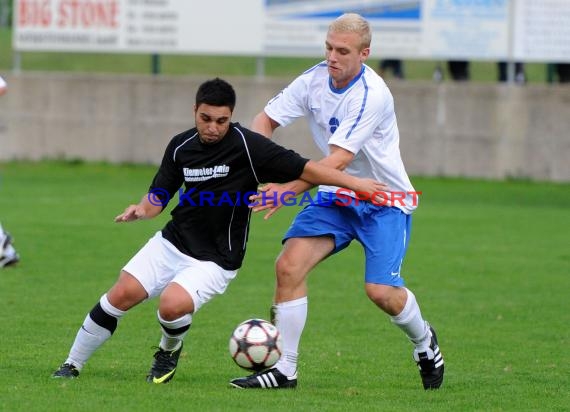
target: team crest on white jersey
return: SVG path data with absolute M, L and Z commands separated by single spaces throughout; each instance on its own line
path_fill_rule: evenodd
M 340 124 L 340 121 L 335 117 L 331 117 L 331 118 L 329 121 L 330 131 L 332 135 L 335 131 L 336 131 Z
M 229 174 L 230 167 L 226 165 L 216 165 L 218 166 L 210 167 L 199 168 L 197 169 L 183 168 L 184 177 L 187 182 L 205 181 L 214 178 L 218 178 L 225 177 Z

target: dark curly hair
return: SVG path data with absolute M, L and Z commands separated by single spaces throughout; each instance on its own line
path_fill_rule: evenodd
M 233 113 L 236 102 L 236 95 L 232 86 L 227 82 L 219 78 L 214 78 L 201 84 L 196 94 L 196 108 L 201 104 L 206 104 L 214 106 L 228 106 Z

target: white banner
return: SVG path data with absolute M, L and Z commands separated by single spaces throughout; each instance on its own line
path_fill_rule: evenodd
M 509 0 L 490 0 L 468 1 L 444 0 L 424 0 L 425 12 L 423 18 L 424 35 L 423 40 L 423 50 L 427 58 L 466 60 L 473 59 L 503 60 L 508 55 L 509 39 Z
M 16 50 L 43 50 L 89 52 L 134 52 L 167 53 L 241 54 L 256 55 L 262 53 L 263 0 L 244 0 L 240 1 L 220 0 L 16 0 L 13 43 Z M 248 7 L 248 19 L 239 19 L 245 3 Z
M 515 2 L 514 27 L 514 47 L 513 54 L 515 59 L 526 61 L 570 62 L 570 0 L 527 0 Z
M 28 51 L 124 52 L 272 56 L 300 56 L 323 57 L 326 33 L 329 22 L 344 12 L 357 12 L 367 18 L 373 29 L 372 58 L 460 59 L 570 62 L 570 0 L 206 0 L 15 0 L 13 45 L 15 50 Z
M 369 22 L 373 31 L 371 50 L 372 55 L 378 57 L 418 57 L 424 53 L 421 49 L 422 27 L 421 14 L 422 0 L 314 0 L 296 1 L 266 0 L 265 47 L 265 55 L 324 56 L 326 32 L 331 21 L 338 16 L 346 12 L 354 12 L 363 15 Z

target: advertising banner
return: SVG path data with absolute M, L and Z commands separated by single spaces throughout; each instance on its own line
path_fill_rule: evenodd
M 57 51 L 180 54 L 322 57 L 325 52 L 324 42 L 328 25 L 334 18 L 345 12 L 358 12 L 369 21 L 373 30 L 371 54 L 374 58 L 445 59 L 469 60 L 570 62 L 570 0 L 207 0 L 15 0 L 13 44 L 17 51 Z
M 198 0 L 15 0 L 13 45 L 16 50 L 38 50 L 96 52 L 200 53 L 209 54 L 255 55 L 262 52 L 262 0 L 229 1 L 225 0 L 210 0 L 206 2 Z M 244 4 L 249 5 L 247 19 L 239 19 Z

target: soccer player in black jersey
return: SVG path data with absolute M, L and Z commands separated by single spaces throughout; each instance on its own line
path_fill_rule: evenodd
M 162 336 L 146 381 L 157 384 L 169 382 L 175 373 L 184 338 L 191 326 L 193 314 L 216 295 L 224 293 L 230 281 L 235 277 L 244 257 L 250 221 L 249 197 L 257 192 L 258 184 L 265 182 L 286 182 L 299 178 L 314 184 L 329 184 L 344 187 L 360 192 L 373 193 L 387 190 L 386 186 L 371 179 L 360 179 L 304 158 L 274 143 L 270 140 L 231 121 L 236 99 L 233 87 L 223 80 L 217 78 L 205 82 L 198 88 L 194 109 L 196 126 L 174 137 L 167 146 L 160 166 L 147 192 L 138 204 L 129 206 L 115 218 L 116 223 L 152 218 L 160 214 L 171 199 L 178 196 L 178 205 L 171 211 L 172 218 L 161 231 L 157 232 L 123 268 L 116 283 L 104 294 L 87 315 L 77 334 L 66 360 L 51 376 L 58 378 L 75 378 L 93 353 L 113 334 L 121 317 L 131 308 L 146 299 L 159 296 L 158 320 L 161 326 Z

